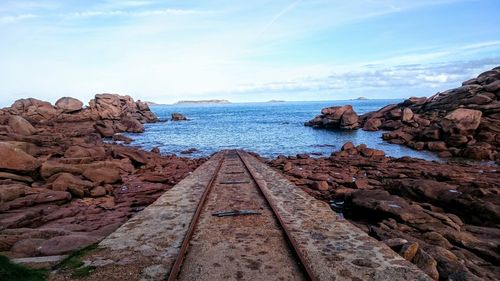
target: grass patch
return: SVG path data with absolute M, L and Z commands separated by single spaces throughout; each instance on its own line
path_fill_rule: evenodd
M 97 243 L 92 245 L 88 246 L 72 253 L 53 268 L 58 269 L 70 272 L 71 276 L 76 278 L 88 276 L 96 268 L 91 266 L 84 266 L 84 262 L 82 260 L 83 257 L 97 248 Z
M 47 279 L 48 275 L 48 270 L 44 269 L 31 269 L 21 265 L 13 263 L 9 258 L 4 256 L 0 255 L 0 280 L 19 281 L 43 281 Z

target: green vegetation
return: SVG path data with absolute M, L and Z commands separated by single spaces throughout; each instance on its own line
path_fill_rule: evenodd
M 84 277 L 89 275 L 96 267 L 90 266 L 86 266 L 82 260 L 83 257 L 92 251 L 97 248 L 97 244 L 94 244 L 74 252 L 67 257 L 63 260 L 57 265 L 56 265 L 54 269 L 58 269 L 65 270 L 70 272 L 72 277 Z
M 48 275 L 48 270 L 44 269 L 31 269 L 11 262 L 8 257 L 0 255 L 0 280 L 19 281 L 45 281 Z

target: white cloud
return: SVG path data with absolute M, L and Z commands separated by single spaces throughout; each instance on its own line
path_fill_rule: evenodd
M 13 23 L 15 22 L 24 20 L 29 19 L 37 18 L 38 16 L 34 14 L 18 14 L 20 15 L 10 16 L 4 16 L 0 17 L 0 23 Z
M 75 18 L 103 17 L 127 16 L 138 17 L 158 16 L 167 15 L 179 16 L 204 14 L 213 13 L 213 11 L 205 11 L 186 9 L 159 9 L 155 10 L 135 11 L 116 10 L 97 11 L 89 11 L 75 12 L 63 14 L 60 14 L 60 16 L 68 19 Z

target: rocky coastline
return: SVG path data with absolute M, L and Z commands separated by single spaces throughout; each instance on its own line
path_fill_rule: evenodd
M 133 141 L 123 133 L 144 133 L 144 124 L 159 121 L 146 102 L 134 101 L 131 97 L 112 94 L 99 94 L 86 105 L 77 99 L 65 97 L 53 104 L 35 99 L 19 99 L 10 107 L 0 109 L 0 254 L 13 258 L 64 255 L 99 241 L 207 160 L 161 155 L 158 147 L 149 152 L 127 145 Z M 384 151 L 369 148 L 365 145 L 346 143 L 340 151 L 333 152 L 330 157 L 313 158 L 308 155 L 286 156 L 262 160 L 282 173 L 292 182 L 316 198 L 329 202 L 334 210 L 375 238 L 381 240 L 436 280 L 495 280 L 500 274 L 500 229 L 500 173 L 497 166 L 461 163 L 439 163 L 406 157 L 396 158 L 386 157 Z M 429 98 L 411 98 L 401 103 L 359 116 L 350 105 L 322 109 L 321 115 L 304 124 L 316 128 L 339 129 L 387 130 L 382 137 L 392 143 L 439 152 L 442 157 L 452 156 L 499 161 L 500 68 L 496 68 L 466 82 L 462 87 L 441 93 Z M 185 116 L 172 114 L 172 120 L 187 120 Z M 194 148 L 181 152 L 187 154 L 195 152 Z
M 500 66 L 479 75 L 473 79 L 463 82 L 461 87 L 438 93 L 428 98 L 410 98 L 401 103 L 386 106 L 379 110 L 359 116 L 353 111 L 351 106 L 343 106 L 324 108 L 320 115 L 304 124 L 307 126 L 329 129 L 356 129 L 361 128 L 368 131 L 384 130 L 383 139 L 395 144 L 402 144 L 417 150 L 429 150 L 438 153 L 440 157 L 460 157 L 478 160 L 488 160 L 500 162 Z
M 201 164 L 205 159 L 189 159 L 172 156 L 161 156 L 158 148 L 148 152 L 119 143 L 130 143 L 131 139 L 121 133 L 126 132 L 143 133 L 145 123 L 159 121 L 146 103 L 134 100 L 130 97 L 113 94 L 98 94 L 85 108 L 80 100 L 67 97 L 59 99 L 54 105 L 33 98 L 18 100 L 10 107 L 0 109 L 0 253 L 12 258 L 63 255 L 100 241 L 134 214 L 144 208 Z
M 330 157 L 313 158 L 308 155 L 299 155 L 292 157 L 281 156 L 271 160 L 262 159 L 281 172 L 292 182 L 316 198 L 330 203 L 333 209 L 341 213 L 351 222 L 372 236 L 384 242 L 405 258 L 415 264 L 435 280 L 495 280 L 500 274 L 500 256 L 498 250 L 500 243 L 500 174 L 498 167 L 459 163 L 455 164 L 434 162 L 406 157 L 400 158 L 386 157 L 383 151 L 368 148 L 364 145 L 355 146 L 351 143 L 346 143 L 341 151 L 333 152 Z

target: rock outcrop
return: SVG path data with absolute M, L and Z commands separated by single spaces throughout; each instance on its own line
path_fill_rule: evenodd
M 440 93 L 428 98 L 410 98 L 401 103 L 386 106 L 377 111 L 364 114 L 358 118 L 352 110 L 351 106 L 324 108 L 319 116 L 305 123 L 305 125 L 317 128 L 337 129 L 341 128 L 354 129 L 360 127 L 364 130 L 371 131 L 383 130 L 391 132 L 383 133 L 383 139 L 392 143 L 406 145 L 417 150 L 428 150 L 437 152 L 442 157 L 461 157 L 482 160 L 489 160 L 500 161 L 500 66 L 481 74 L 476 78 L 463 82 L 463 86 Z
M 61 98 L 55 105 L 35 99 L 24 99 L 16 101 L 11 107 L 0 109 L 0 252 L 11 257 L 22 257 L 65 254 L 98 241 L 113 231 L 129 217 L 149 204 L 202 163 L 204 159 L 188 159 L 162 155 L 103 141 L 102 136 L 122 140 L 128 139 L 119 132 L 140 132 L 144 130 L 142 123 L 158 120 L 146 104 L 126 96 L 104 94 L 95 96 L 88 107 L 83 108 L 81 102 L 72 98 Z
M 466 164 L 439 163 L 406 157 L 397 159 L 384 156 L 383 152 L 368 148 L 364 145 L 355 146 L 351 143 L 346 143 L 341 150 L 333 153 L 330 157 L 314 158 L 301 155 L 294 157 L 281 156 L 267 163 L 283 172 L 288 179 L 307 192 L 319 199 L 329 202 L 334 210 L 343 213 L 346 218 L 372 236 L 384 242 L 406 259 L 412 262 L 435 280 L 497 280 L 500 271 L 499 260 L 500 232 L 497 227 L 500 222 L 500 174 L 497 167 Z
M 139 133 L 144 131 L 144 123 L 155 122 L 159 120 L 146 103 L 139 101 L 135 101 L 129 96 L 124 96 L 113 94 L 98 94 L 89 103 L 88 107 L 82 108 L 83 103 L 77 99 L 66 97 L 59 99 L 54 106 L 47 102 L 34 99 L 22 99 L 17 101 L 9 108 L 2 110 L 12 118 L 16 118 L 17 125 L 9 126 L 14 133 L 25 135 L 30 135 L 34 133 L 34 128 L 30 128 L 29 125 L 36 127 L 39 123 L 47 125 L 58 123 L 57 128 L 71 124 L 76 131 L 97 133 L 102 136 L 111 138 L 116 133 L 126 132 Z M 4 124 L 8 121 L 1 121 L 6 117 L 0 118 L 0 124 Z
M 470 158 L 480 160 L 500 160 L 500 66 L 492 70 L 482 73 L 476 78 L 464 82 L 462 86 L 435 95 L 429 98 L 411 98 L 399 104 L 387 106 L 378 111 L 365 114 L 360 118 L 364 130 L 372 131 L 381 129 L 392 131 L 383 135 L 384 139 L 392 143 L 403 144 L 418 150 L 425 149 L 438 152 L 444 157 L 452 156 Z
M 171 116 L 171 121 L 184 121 L 188 120 L 187 117 L 180 113 L 172 113 Z
M 322 109 L 321 113 L 322 114 L 309 121 L 304 124 L 306 126 L 310 126 L 315 128 L 336 129 L 356 129 L 359 127 L 358 116 L 350 104 L 344 106 L 338 106 L 330 107 Z

